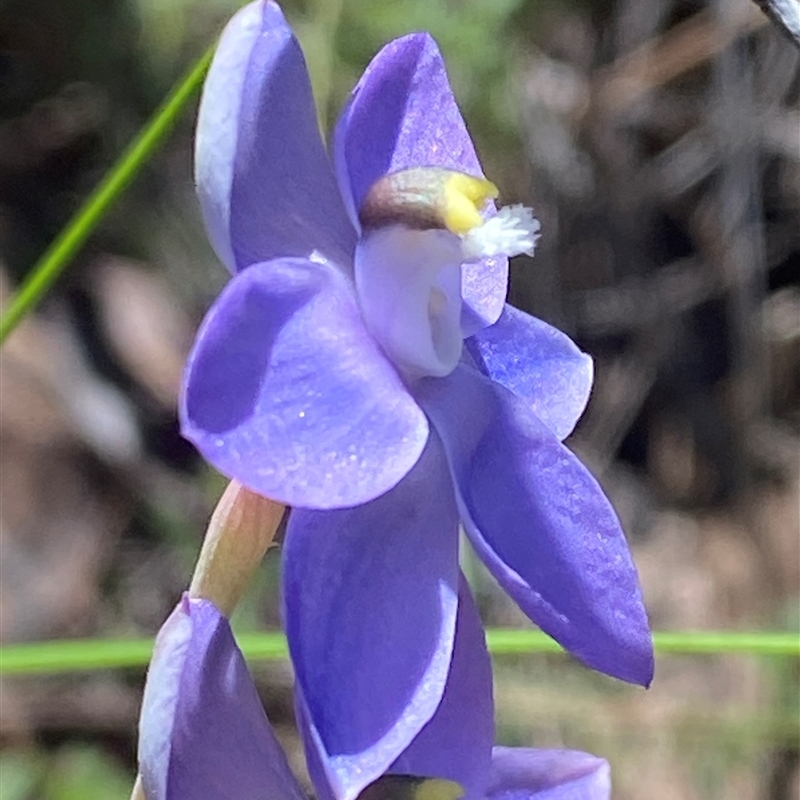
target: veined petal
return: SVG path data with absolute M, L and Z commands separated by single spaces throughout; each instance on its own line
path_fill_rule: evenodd
M 652 640 L 631 555 L 617 517 L 603 492 L 590 473 L 518 397 L 463 364 L 445 378 L 420 380 L 414 392 L 442 439 L 455 484 L 462 521 L 476 551 L 502 586 L 535 623 L 590 667 L 624 680 L 649 685 L 653 671 Z
M 462 574 L 459 589 L 459 602 L 452 661 L 441 703 L 433 716 L 403 753 L 389 769 L 389 773 L 449 779 L 464 787 L 466 800 L 484 797 L 488 781 L 494 737 L 494 712 L 491 662 L 486 644 L 483 626 L 466 580 Z
M 306 745 L 312 770 L 315 763 L 337 800 L 351 800 L 388 768 L 434 714 L 442 698 L 451 660 L 456 620 L 458 583 L 458 517 L 442 445 L 434 434 L 416 466 L 398 486 L 372 502 L 355 508 L 323 513 L 301 509 L 291 511 L 283 554 L 283 602 L 286 631 L 298 686 L 309 715 Z
M 337 124 L 334 141 L 334 162 L 342 193 L 353 220 L 372 185 L 385 174 L 415 167 L 441 167 L 479 176 L 483 174 L 470 137 L 451 89 L 442 57 L 434 40 L 427 33 L 415 33 L 390 42 L 375 56 L 356 87 Z M 462 315 L 463 335 L 468 336 L 499 318 L 505 299 L 508 275 L 508 259 L 498 256 L 462 265 L 462 294 L 465 305 Z M 494 214 L 494 204 L 487 205 L 488 214 Z
M 478 369 L 494 381 L 506 387 L 528 403 L 538 418 L 548 426 L 559 439 L 563 440 L 571 433 L 584 410 L 588 401 L 593 381 L 593 363 L 591 357 L 581 351 L 568 336 L 550 325 L 507 304 L 500 318 L 494 325 L 485 328 L 466 341 L 466 346 Z
M 304 56 L 278 5 L 270 0 L 258 0 L 239 10 L 224 30 L 203 88 L 196 134 L 195 175 L 197 190 L 208 234 L 219 257 L 233 273 L 255 262 L 286 256 L 308 256 L 315 250 L 341 263 L 348 263 L 356 235 L 340 196 L 332 168 L 321 140 Z
M 210 602 L 184 597 L 159 632 L 146 684 L 140 721 L 139 766 L 147 800 L 229 800 L 234 797 L 255 800 L 304 800 L 305 794 L 293 776 L 283 753 L 271 729 L 243 658 L 235 643 L 228 622 Z
M 426 419 L 363 325 L 351 286 L 339 271 L 327 265 L 299 259 L 284 259 L 251 266 L 233 278 L 215 302 L 202 325 L 188 362 L 181 404 L 182 431 L 217 469 L 255 491 L 284 504 L 321 508 L 349 506 L 369 501 L 395 485 L 417 461 L 429 434 Z
M 488 800 L 611 800 L 610 768 L 606 761 L 586 753 L 564 750 L 495 747 L 492 760 L 492 779 L 488 794 Z

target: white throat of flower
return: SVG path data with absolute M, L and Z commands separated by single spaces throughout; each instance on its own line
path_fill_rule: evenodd
M 409 377 L 419 377 L 424 375 L 443 376 L 451 373 L 460 359 L 463 339 L 460 328 L 461 300 L 461 264 L 463 260 L 458 238 L 448 232 L 439 230 L 413 230 L 399 224 L 379 228 L 363 237 L 356 251 L 354 274 L 359 303 L 366 326 L 393 362 Z
M 364 232 L 355 254 L 354 277 L 361 310 L 367 328 L 404 375 L 410 378 L 448 375 L 458 365 L 464 345 L 461 324 L 462 264 L 499 256 L 532 255 L 541 229 L 530 208 L 518 204 L 504 207 L 487 219 L 482 212 L 490 199 L 497 196 L 497 188 L 488 180 L 437 168 L 418 168 L 385 176 L 372 187 L 359 213 Z

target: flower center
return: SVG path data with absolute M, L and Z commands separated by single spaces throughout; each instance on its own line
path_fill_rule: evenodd
M 461 304 L 461 280 L 460 267 L 463 260 L 459 239 L 445 230 L 414 230 L 402 224 L 385 226 L 369 232 L 363 237 L 356 250 L 354 276 L 363 318 L 368 329 L 394 363 L 410 378 L 426 375 L 443 376 L 452 371 L 459 361 L 463 342 L 460 326 Z
M 463 263 L 501 255 L 532 254 L 538 236 L 539 224 L 528 207 L 510 206 L 493 215 L 489 201 L 497 196 L 497 188 L 488 180 L 441 168 L 416 168 L 386 175 L 372 186 L 358 214 L 363 231 L 355 256 L 355 283 L 365 325 L 406 377 L 443 376 L 454 370 L 461 356 L 463 341 L 461 326 L 461 273 Z

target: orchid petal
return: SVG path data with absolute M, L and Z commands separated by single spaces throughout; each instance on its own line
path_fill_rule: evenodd
M 334 140 L 334 162 L 342 193 L 353 220 L 372 184 L 386 174 L 413 167 L 437 166 L 477 176 L 483 175 L 474 147 L 452 92 L 442 57 L 434 40 L 427 33 L 415 33 L 390 42 L 378 53 L 364 72 L 338 122 Z M 502 311 L 508 281 L 508 260 L 501 256 L 462 265 L 462 295 L 465 305 L 461 315 L 465 337 L 496 321 Z M 487 204 L 488 214 L 494 214 L 494 204 Z
M 305 795 L 290 771 L 287 761 L 272 731 L 243 658 L 235 643 L 228 622 L 210 602 L 184 597 L 159 632 L 145 690 L 140 721 L 139 766 L 147 800 L 227 800 L 246 797 L 252 800 L 304 800 Z
M 605 760 L 578 751 L 495 747 L 492 760 L 492 778 L 487 800 L 611 800 L 610 768 Z
M 481 620 L 467 583 L 462 574 L 459 589 L 459 603 L 452 660 L 442 700 L 436 712 L 408 747 L 389 769 L 390 773 L 449 779 L 465 788 L 465 798 L 484 798 L 490 767 L 494 733 L 494 716 L 491 663 Z
M 507 304 L 499 320 L 466 341 L 467 348 L 479 370 L 492 380 L 504 386 L 526 401 L 539 419 L 547 425 L 561 441 L 570 435 L 586 406 L 593 382 L 593 363 L 591 357 L 581 351 L 568 336 L 550 325 Z
M 653 670 L 652 640 L 631 555 L 614 510 L 593 477 L 520 398 L 463 364 L 445 378 L 420 380 L 414 392 L 442 439 L 455 484 L 462 521 L 476 551 L 502 586 L 534 622 L 590 667 L 627 681 L 649 685 Z
M 253 266 L 235 276 L 223 291 L 202 324 L 188 362 L 181 411 L 183 433 L 216 468 L 253 490 L 285 504 L 322 508 L 348 506 L 369 501 L 394 486 L 416 462 L 427 440 L 428 428 L 425 417 L 362 324 L 351 286 L 336 268 L 300 259 L 283 259 Z
M 311 715 L 300 685 L 296 683 L 294 689 L 294 706 L 296 722 L 305 754 L 306 764 L 310 779 L 314 786 L 316 800 L 338 800 L 337 791 L 341 792 L 336 771 L 329 767 L 329 759 L 325 746 L 322 742 L 318 732 L 311 720 Z
M 447 467 L 439 440 L 432 436 L 418 463 L 398 486 L 369 504 L 326 513 L 295 508 L 290 515 L 284 550 L 283 588 L 285 628 L 299 688 L 309 713 L 308 745 L 324 773 L 337 800 L 350 800 L 387 769 L 429 720 L 440 703 L 451 659 L 457 608 L 458 562 L 458 517 Z
M 355 243 L 356 234 L 341 199 L 332 167 L 321 140 L 303 53 L 276 3 L 259 0 L 244 7 L 231 19 L 223 33 L 204 86 L 196 133 L 195 172 L 197 190 L 209 237 L 220 258 L 233 273 L 255 262 L 283 256 L 309 256 L 315 250 L 341 263 L 347 263 Z

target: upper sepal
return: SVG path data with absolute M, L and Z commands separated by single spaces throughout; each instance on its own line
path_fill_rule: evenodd
M 315 251 L 342 264 L 348 263 L 357 237 L 340 196 L 330 161 L 322 144 L 305 59 L 297 41 L 276 2 L 256 0 L 235 13 L 223 32 L 205 82 L 198 117 L 195 145 L 195 173 L 196 187 L 208 235 L 219 257 L 232 272 L 273 257 L 309 256 Z

